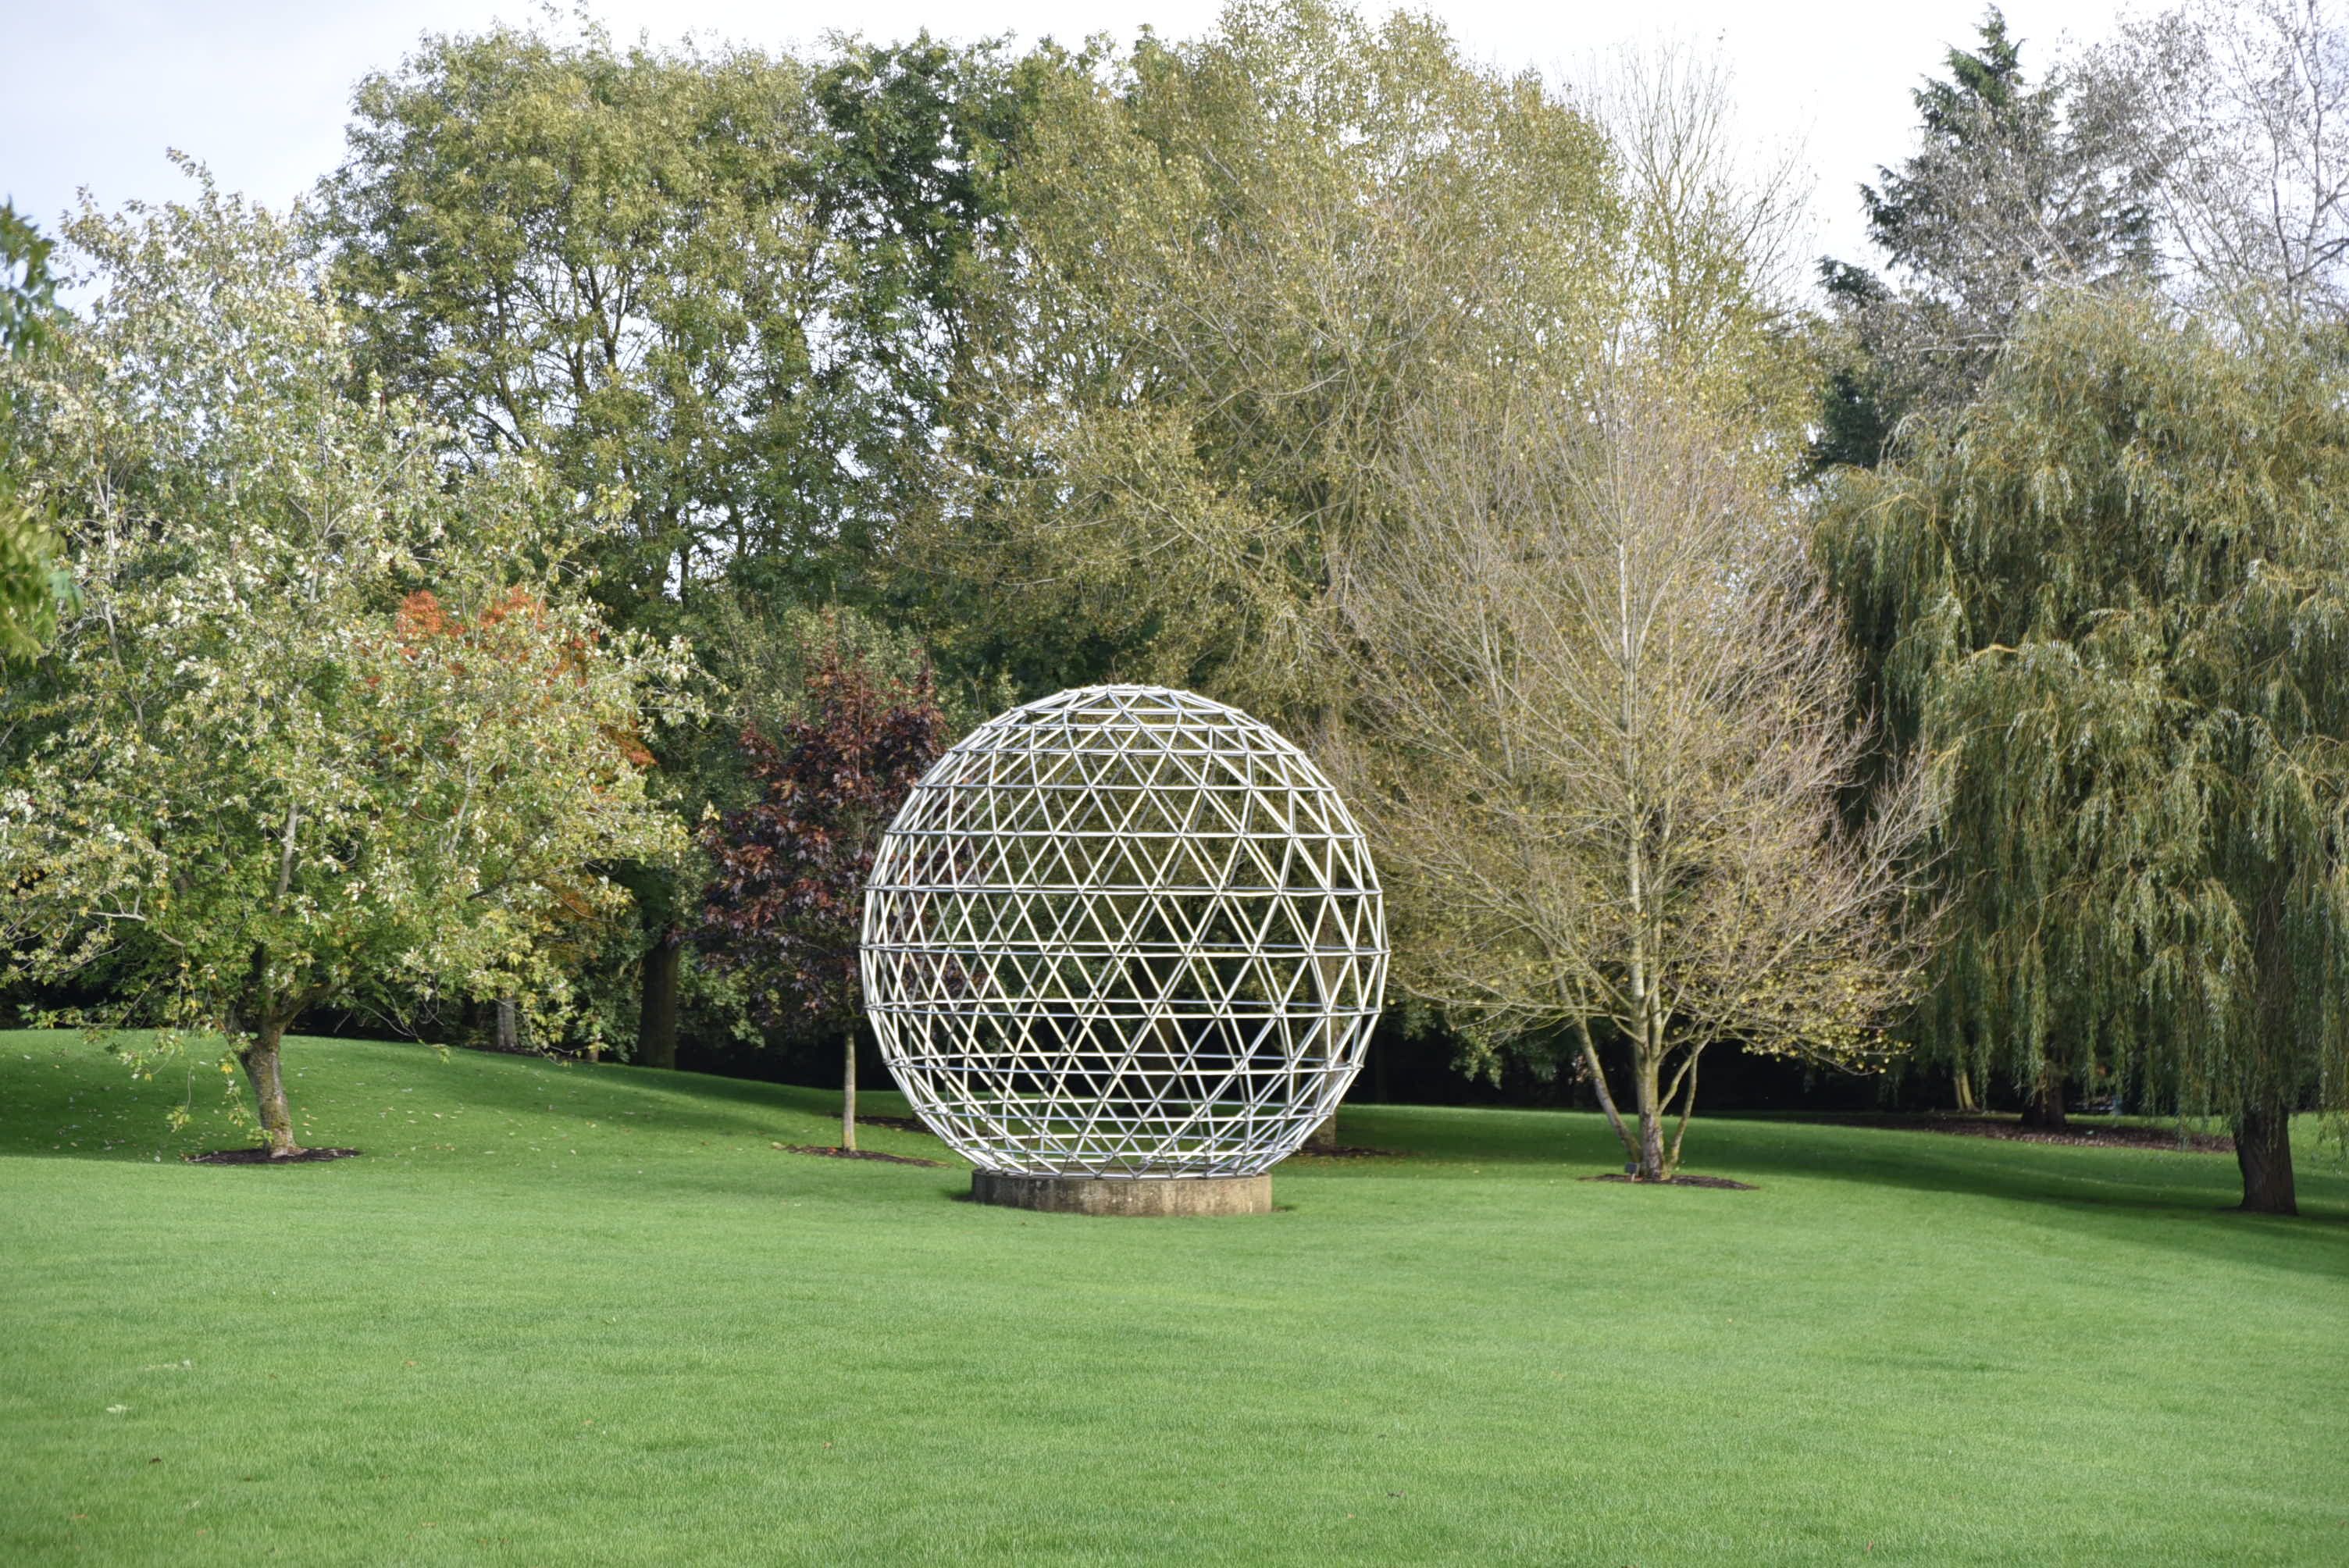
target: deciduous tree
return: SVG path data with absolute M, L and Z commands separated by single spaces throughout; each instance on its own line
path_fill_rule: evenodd
M 53 627 L 59 604 L 70 595 L 70 581 L 56 553 L 57 542 L 42 516 L 19 495 L 16 474 L 23 438 L 15 407 L 0 388 L 0 660 L 26 658 L 38 651 Z M 47 263 L 53 244 L 11 207 L 0 203 L 0 362 L 37 352 L 51 335 L 58 313 L 55 302 L 55 281 Z
M 2132 25 L 2094 63 L 2116 92 L 2135 99 L 2141 160 L 2161 170 L 2153 194 L 2179 293 L 2193 305 L 2253 331 L 2273 325 L 2292 333 L 2340 325 L 2349 315 L 2349 29 L 2338 6 L 2318 0 L 2198 0 Z
M 2233 1123 L 2248 1210 L 2292 1212 L 2291 1112 L 2349 1100 L 2349 532 L 2340 505 L 2349 488 L 2349 393 L 2335 360 L 2286 340 L 2232 349 L 2147 297 L 2070 295 L 2026 325 L 1971 407 L 1923 432 L 1910 452 L 1873 476 L 1847 473 L 1830 491 L 1820 546 L 1857 631 L 1876 700 L 1935 758 L 1948 804 L 1942 832 L 1953 932 L 1918 1018 L 1923 1044 L 1950 1060 L 2030 1086 L 2101 1068 L 2140 1106 L 2225 1115 Z
M 707 828 L 704 841 L 714 864 L 702 923 L 703 941 L 717 962 L 747 975 L 756 1010 L 769 1022 L 787 1026 L 839 1028 L 843 1038 L 843 1150 L 855 1150 L 856 1038 L 859 1003 L 858 953 L 864 889 L 880 838 L 914 784 L 947 745 L 946 724 L 926 668 L 908 680 L 890 678 L 841 643 L 836 633 L 815 651 L 803 682 L 806 712 L 768 732 L 746 725 L 740 740 L 759 797 Z
M 1033 113 L 1004 174 L 1009 218 L 983 238 L 974 305 L 981 336 L 957 393 L 946 496 L 916 540 L 916 564 L 940 591 L 937 634 L 961 665 L 1009 666 L 1024 687 L 1045 689 L 1116 675 L 1208 689 L 1271 714 L 1292 710 L 1310 689 L 1330 542 L 1390 518 L 1382 480 L 1408 411 L 1448 387 L 1534 357 L 1571 379 L 1604 330 L 1620 218 L 1605 135 L 1594 119 L 1537 77 L 1477 67 L 1431 21 L 1401 14 L 1379 24 L 1339 4 L 1234 4 L 1206 36 L 1176 44 L 1144 36 L 1129 53 L 1040 78 Z
M 1720 1041 L 1862 1066 L 1888 1054 L 1885 1028 L 1907 998 L 1917 955 L 1908 853 L 1924 820 L 1914 789 L 1889 790 L 1878 815 L 1856 830 L 1843 811 L 1869 738 L 1854 716 L 1852 665 L 1753 431 L 1709 411 L 1681 377 L 1651 363 L 1622 366 L 1593 404 L 1562 404 L 1535 389 L 1425 428 L 1396 477 L 1411 525 L 1364 542 L 1347 553 L 1341 587 L 1356 735 L 1336 751 L 1397 897 L 1396 971 L 1417 994 L 1449 1006 L 1485 1051 L 1564 1029 L 1639 1181 L 1666 1180 L 1678 1169 L 1704 1053 Z
M 999 150 L 1023 114 L 1020 73 L 998 46 L 843 44 L 820 59 L 733 46 L 620 46 L 592 26 L 574 36 L 505 28 L 429 38 L 401 67 L 366 78 L 321 228 L 360 338 L 359 365 L 465 434 L 459 456 L 488 463 L 527 453 L 565 487 L 622 498 L 621 525 L 588 542 L 596 593 L 618 625 L 716 645 L 716 623 L 749 598 L 771 621 L 800 601 L 874 603 L 895 521 L 920 505 L 947 383 L 967 339 L 958 308 L 975 236 L 995 218 Z M 686 930 L 698 879 L 664 864 L 616 868 L 638 901 L 640 1060 L 673 1057 Z M 657 747 L 671 776 L 703 782 L 728 771 L 731 726 L 672 736 Z
M 647 797 L 647 717 L 679 712 L 684 653 L 609 630 L 578 592 L 572 554 L 595 524 L 546 488 L 527 460 L 452 468 L 446 432 L 399 397 L 349 398 L 348 324 L 313 288 L 286 223 L 218 195 L 201 170 L 196 200 L 112 219 L 87 212 L 67 231 L 93 294 L 88 317 L 51 360 L 7 367 L 11 385 L 38 413 L 33 492 L 60 518 L 84 598 L 44 660 L 47 676 L 1 697 L 16 743 L 0 795 L 0 936 L 12 975 L 47 982 L 97 978 L 115 1000 L 85 1015 L 93 1023 L 160 1025 L 157 1049 L 225 1037 L 224 1074 L 243 1064 L 273 1156 L 300 1147 L 279 1061 L 282 1036 L 307 1006 L 327 1002 L 404 1010 L 418 995 L 517 996 L 543 1019 L 566 1010 L 576 933 L 625 903 L 599 866 L 663 852 L 680 830 Z

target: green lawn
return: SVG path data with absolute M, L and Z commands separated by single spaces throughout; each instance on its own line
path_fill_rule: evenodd
M 2301 1222 L 2237 1216 L 2227 1156 L 2054 1148 L 1857 1128 L 1717 1119 L 1692 1131 L 1692 1169 L 1759 1181 L 1761 1191 L 1654 1190 L 1578 1181 L 1611 1161 L 1596 1119 L 1531 1111 L 1350 1109 L 1344 1136 L 1411 1157 L 1285 1166 L 1271 1217 L 1123 1222 L 1030 1214 L 959 1202 L 965 1172 L 793 1156 L 771 1145 L 828 1141 L 829 1095 L 720 1079 L 340 1041 L 289 1045 L 305 1141 L 359 1145 L 365 1159 L 281 1169 L 188 1167 L 176 1154 L 224 1142 L 217 1074 L 135 1085 L 77 1036 L 0 1033 L 0 1562 L 413 1563 L 2305 1563 L 2349 1560 L 2349 1176 L 2303 1135 Z M 163 1109 L 192 1094 L 196 1126 L 167 1135 Z M 877 1132 L 875 1147 L 937 1154 L 927 1138 Z

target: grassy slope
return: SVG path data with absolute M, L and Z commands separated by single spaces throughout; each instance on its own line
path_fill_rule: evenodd
M 721 1080 L 367 1044 L 296 1041 L 289 1053 L 307 1141 L 361 1145 L 367 1159 L 277 1170 L 185 1167 L 172 1154 L 224 1141 L 212 1085 L 196 1084 L 197 1127 L 162 1134 L 163 1081 L 132 1087 L 73 1036 L 0 1035 L 0 1560 L 203 1563 L 1355 1562 L 2304 1562 L 2348 1557 L 2349 1178 L 2304 1147 L 2301 1222 L 2224 1214 L 2235 1175 L 2228 1157 L 2050 1148 L 1850 1128 L 1717 1120 L 1694 1131 L 1695 1168 L 1761 1181 L 1760 1192 L 1631 1189 L 1575 1181 L 1608 1162 L 1602 1126 L 1565 1114 L 1392 1109 L 1347 1113 L 1346 1137 L 1417 1157 L 1284 1168 L 1270 1218 L 1128 1222 L 1023 1214 L 954 1202 L 963 1172 L 816 1160 L 769 1147 L 826 1140 L 826 1095 Z M 936 1152 L 926 1138 L 876 1133 L 876 1147 Z

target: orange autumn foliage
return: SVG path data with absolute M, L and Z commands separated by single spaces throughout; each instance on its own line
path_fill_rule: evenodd
M 433 643 L 450 643 L 511 659 L 516 650 L 513 637 L 492 635 L 518 619 L 530 633 L 543 630 L 547 620 L 544 601 L 517 585 L 492 601 L 471 624 L 450 614 L 429 588 L 409 592 L 393 614 L 393 635 L 407 657 L 418 657 Z M 636 769 L 653 768 L 657 760 L 633 726 L 600 726 L 600 732 L 625 762 Z M 579 679 L 585 662 L 585 643 L 575 635 L 564 638 L 554 650 L 542 681 L 550 684 L 566 675 Z M 461 655 L 450 658 L 450 667 L 461 675 L 465 668 Z

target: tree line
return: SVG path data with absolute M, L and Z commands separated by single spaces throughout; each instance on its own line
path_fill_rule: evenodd
M 1392 889 L 1397 980 L 1480 1071 L 1516 1057 L 1588 1085 L 1642 1180 L 1675 1171 L 1709 1047 L 1947 1069 L 1966 1102 L 2004 1086 L 2054 1119 L 2068 1091 L 2232 1123 L 2250 1208 L 2291 1211 L 2290 1115 L 2349 1099 L 2343 484 L 2348 232 L 2335 99 L 2349 83 L 2349 33 L 2320 5 L 2186 5 L 2037 70 L 1995 10 L 1919 89 L 1916 146 L 1862 191 L 1872 263 L 1802 257 L 1800 178 L 1738 137 L 1723 63 L 1661 47 L 1574 85 L 1472 62 L 1433 22 L 1309 0 L 1243 1 L 1195 40 L 842 44 L 813 56 L 511 28 L 436 37 L 356 88 L 345 160 L 294 213 L 254 209 L 191 164 L 187 201 L 73 216 L 55 239 L 0 216 L 0 927 L 9 989 L 48 1017 L 156 1026 L 132 1065 L 221 1036 L 273 1148 L 292 1149 L 278 1041 L 321 1006 L 445 1036 L 483 1008 L 502 1037 L 673 1065 L 678 1038 L 842 1037 L 854 1086 L 855 894 L 894 799 L 953 736 L 1008 702 L 1104 678 L 1194 686 L 1309 738 L 1363 816 Z

